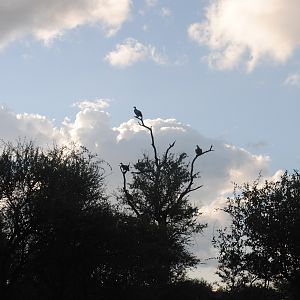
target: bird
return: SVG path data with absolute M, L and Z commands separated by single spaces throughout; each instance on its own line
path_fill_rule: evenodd
M 134 107 L 134 112 L 136 117 L 142 119 L 143 117 L 142 112 L 139 110 L 134 106 L 133 109 Z
M 129 165 L 130 164 L 126 165 L 121 162 L 120 165 L 121 171 L 124 172 L 128 172 L 129 170 Z
M 203 151 L 202 150 L 197 144 L 196 147 L 195 152 L 197 156 L 198 156 L 202 155 Z

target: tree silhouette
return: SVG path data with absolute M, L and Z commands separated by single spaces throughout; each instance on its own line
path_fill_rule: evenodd
M 15 146 L 11 144 L 6 144 L 0 156 L 0 290 L 2 299 L 88 299 L 90 294 L 99 286 L 99 280 L 103 282 L 112 275 L 108 272 L 103 274 L 102 270 L 110 270 L 114 255 L 113 248 L 113 239 L 116 229 L 117 220 L 107 201 L 103 187 L 103 175 L 102 162 L 83 148 L 65 147 L 44 151 L 36 146 L 31 142 L 20 142 Z
M 148 232 L 140 243 L 142 244 L 141 251 L 142 260 L 144 263 L 143 268 L 146 268 L 147 279 L 145 280 L 151 285 L 165 285 L 181 278 L 185 274 L 186 268 L 195 266 L 200 261 L 188 251 L 186 246 L 190 243 L 191 234 L 200 233 L 206 226 L 206 224 L 198 222 L 197 217 L 201 215 L 197 207 L 192 206 L 188 200 L 189 194 L 194 191 L 202 187 L 195 184 L 195 180 L 199 177 L 199 173 L 194 171 L 194 166 L 197 159 L 201 156 L 209 152 L 213 151 L 212 146 L 207 150 L 196 153 L 190 164 L 186 162 L 187 155 L 184 153 L 177 155 L 171 152 L 175 144 L 173 141 L 160 157 L 156 146 L 152 128 L 145 124 L 141 112 L 136 117 L 140 126 L 146 129 L 149 133 L 151 140 L 151 145 L 153 152 L 153 157 L 145 154 L 133 165 L 132 178 L 132 182 L 128 184 L 126 176 L 129 170 L 121 163 L 120 168 L 123 175 L 123 195 L 122 199 L 123 203 L 127 205 L 135 217 L 143 224 L 147 224 Z
M 228 277 L 228 272 L 233 274 L 237 273 L 245 281 L 242 283 L 250 285 L 256 281 L 262 282 L 266 287 L 270 282 L 283 281 L 287 281 L 294 292 L 299 296 L 300 276 L 300 236 L 299 232 L 300 220 L 300 174 L 296 171 L 292 174 L 284 173 L 279 181 L 274 182 L 266 181 L 262 187 L 259 187 L 259 181 L 254 182 L 252 186 L 245 184 L 240 190 L 236 190 L 233 198 L 228 198 L 228 203 L 224 210 L 231 216 L 232 220 L 230 228 L 221 229 L 214 242 L 216 247 L 220 250 L 219 263 L 219 273 L 225 282 Z

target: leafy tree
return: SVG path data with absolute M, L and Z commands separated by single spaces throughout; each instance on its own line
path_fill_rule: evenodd
M 145 153 L 134 165 L 134 170 L 132 173 L 132 182 L 127 185 L 127 180 L 126 175 L 129 170 L 129 165 L 121 163 L 120 168 L 123 174 L 124 183 L 122 200 L 146 231 L 143 236 L 140 242 L 140 254 L 142 262 L 142 268 L 145 272 L 140 273 L 148 275 L 144 280 L 145 284 L 150 286 L 165 285 L 183 277 L 187 268 L 195 266 L 200 261 L 187 250 L 192 234 L 203 232 L 202 231 L 207 225 L 198 222 L 197 217 L 201 214 L 197 207 L 192 206 L 188 199 L 190 193 L 202 187 L 200 186 L 195 186 L 195 180 L 199 177 L 199 173 L 194 171 L 194 164 L 199 157 L 213 150 L 211 145 L 210 150 L 204 151 L 197 146 L 197 152 L 190 164 L 186 162 L 187 155 L 184 153 L 177 155 L 170 152 L 176 143 L 171 143 L 164 153 L 160 156 L 157 150 L 152 129 L 145 124 L 141 113 L 135 117 L 138 119 L 139 125 L 146 129 L 150 134 L 153 153 L 153 158 Z
M 103 187 L 103 173 L 102 162 L 83 148 L 56 148 L 46 151 L 37 147 L 31 142 L 19 142 L 16 146 L 9 144 L 4 145 L 0 158 L 0 290 L 1 298 L 22 299 L 88 299 L 91 292 L 102 282 L 108 281 L 107 277 L 113 278 L 109 272 L 102 272 L 98 270 L 110 269 L 110 261 L 113 261 L 113 237 L 117 228 L 116 217 L 107 202 Z
M 288 282 L 292 290 L 297 290 L 299 296 L 300 276 L 300 234 L 299 230 L 300 222 L 300 174 L 296 171 L 292 174 L 284 173 L 278 182 L 266 181 L 261 188 L 257 180 L 251 187 L 248 183 L 235 192 L 234 197 L 228 199 L 228 203 L 224 210 L 231 216 L 232 222 L 230 228 L 221 229 L 218 236 L 214 239 L 214 245 L 220 250 L 219 263 L 219 274 L 224 281 L 228 283 L 228 273 L 233 281 L 243 281 L 243 285 L 250 285 L 256 282 L 263 282 L 266 287 L 269 282 L 273 283 L 279 280 L 284 280 Z

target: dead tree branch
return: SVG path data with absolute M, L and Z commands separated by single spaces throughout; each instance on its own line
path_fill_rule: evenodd
M 139 120 L 138 124 L 143 127 L 147 129 L 150 133 L 151 139 L 151 145 L 153 149 L 154 152 L 155 164 L 158 169 L 159 166 L 159 160 L 157 152 L 157 149 L 155 145 L 154 137 L 152 127 L 150 127 L 144 124 L 143 117 L 134 116 Z
M 190 179 L 188 184 L 186 188 L 179 196 L 178 201 L 181 201 L 183 198 L 184 197 L 190 193 L 201 188 L 203 186 L 201 185 L 194 188 L 192 187 L 194 182 L 194 179 L 197 177 L 198 173 L 194 173 L 194 165 L 196 161 L 198 158 L 199 157 L 209 152 L 214 151 L 212 148 L 213 148 L 213 145 L 211 145 L 209 149 L 205 151 L 201 152 L 201 154 L 196 153 L 195 157 L 193 159 L 191 164 L 190 175 Z

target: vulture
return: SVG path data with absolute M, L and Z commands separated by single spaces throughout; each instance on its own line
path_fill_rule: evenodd
M 126 165 L 122 163 L 120 163 L 120 167 L 122 172 L 128 172 L 129 170 L 129 165 L 130 164 Z
M 202 154 L 202 150 L 197 144 L 196 147 L 195 152 L 197 156 L 203 155 Z
M 139 110 L 134 106 L 134 112 L 137 118 L 142 118 L 143 116 L 141 111 Z

